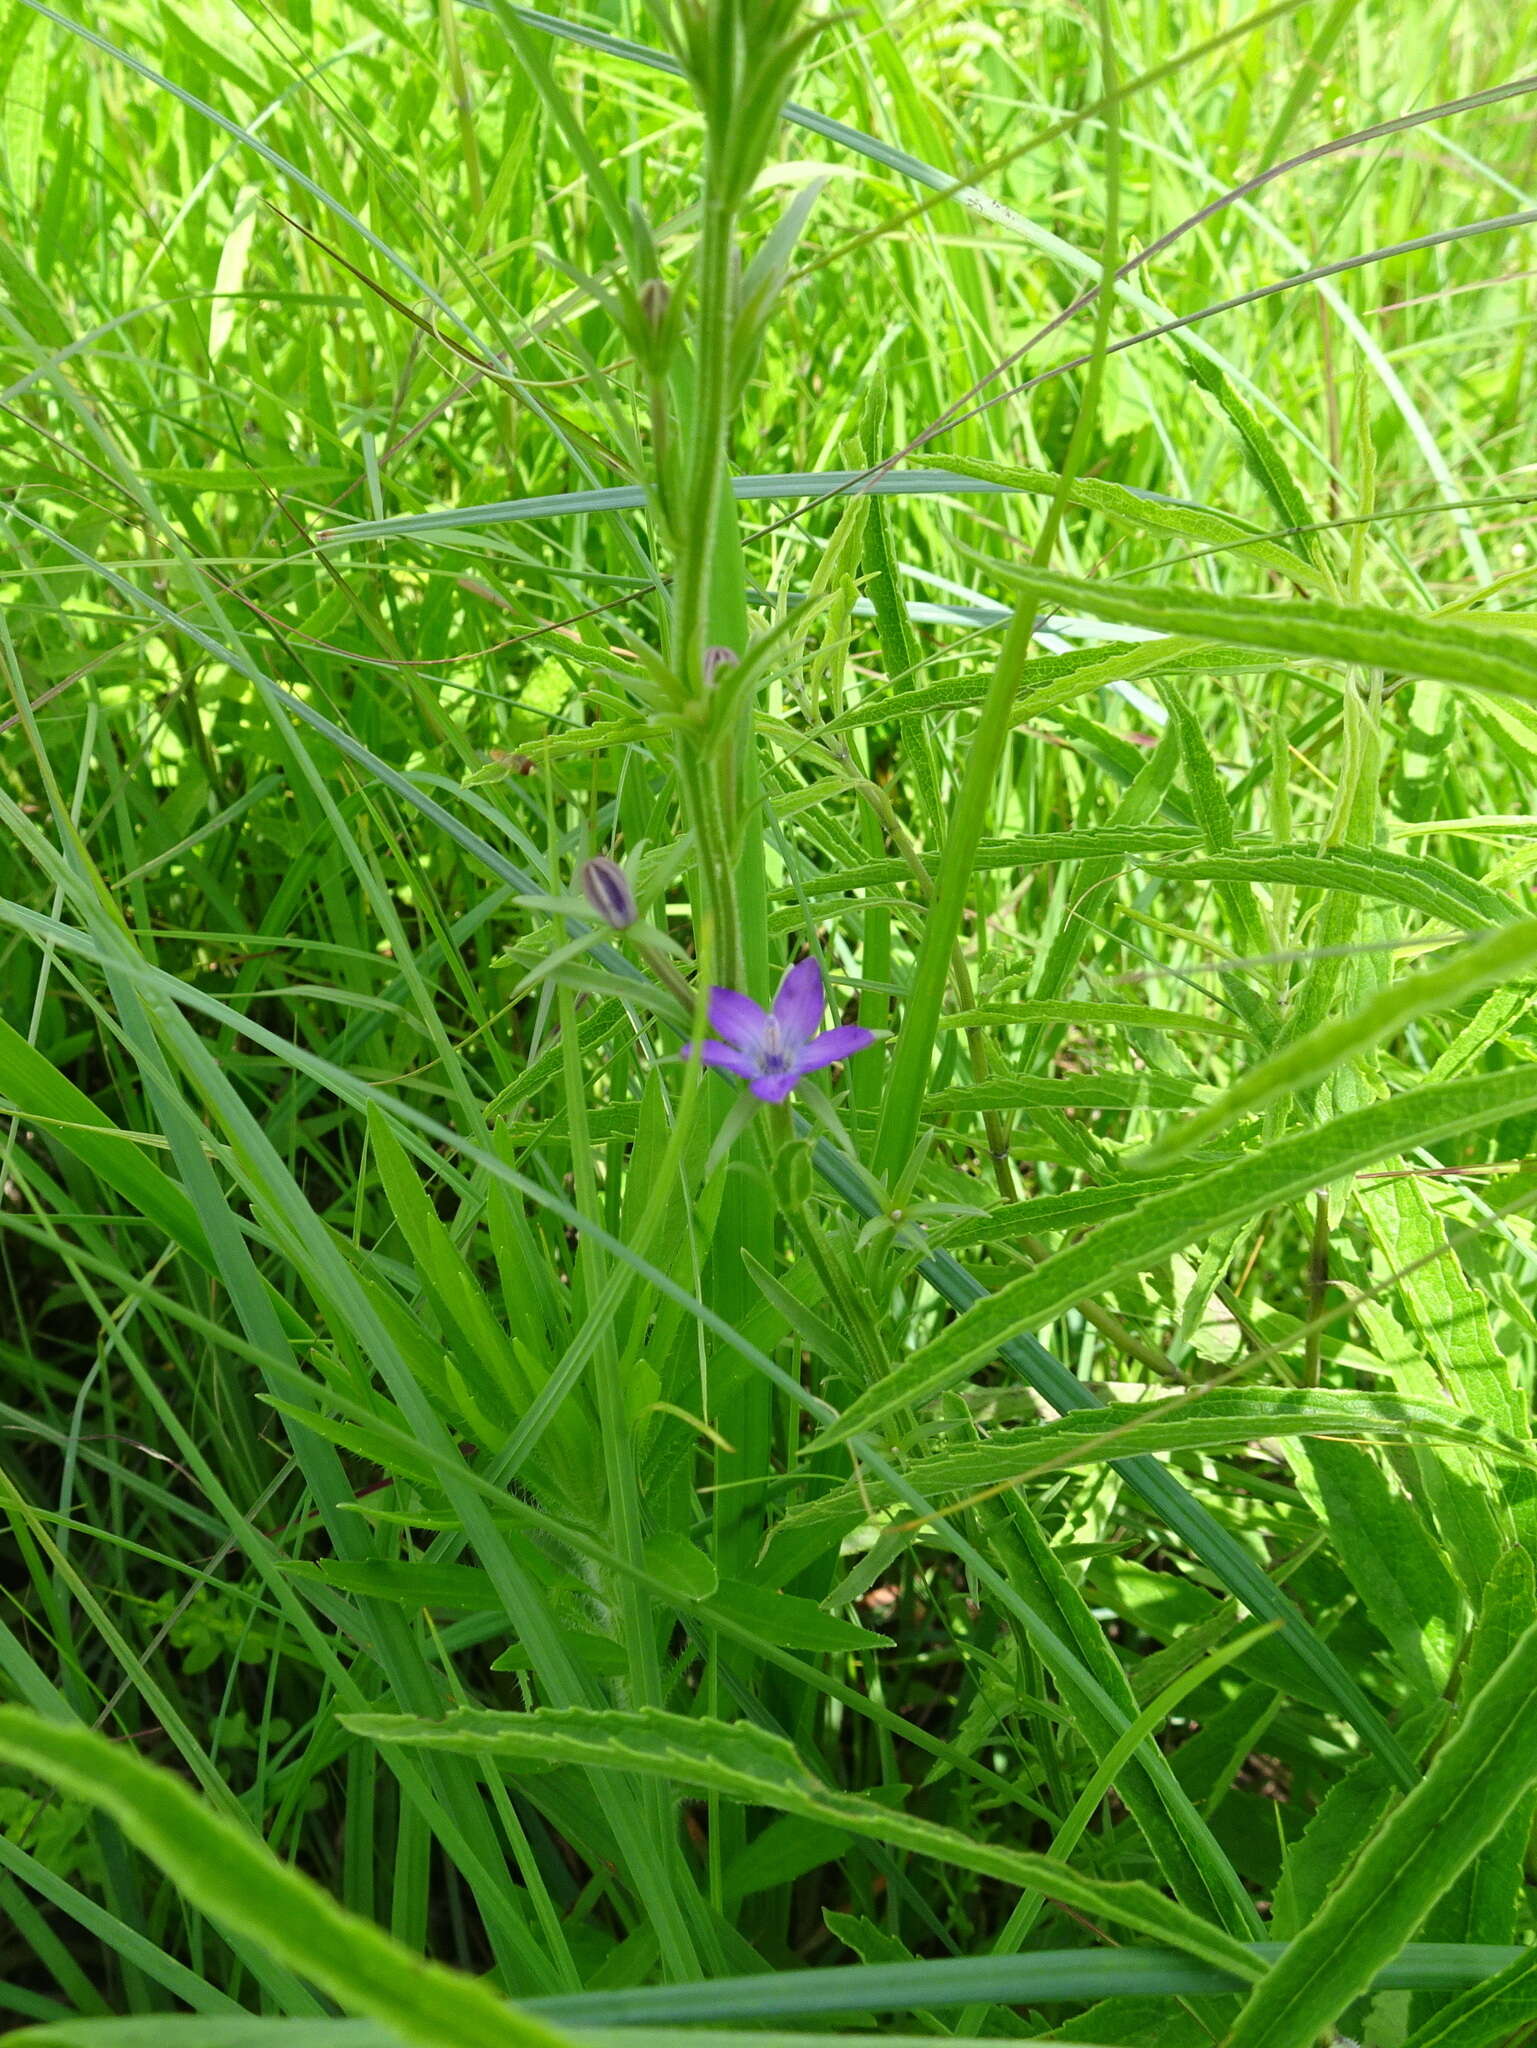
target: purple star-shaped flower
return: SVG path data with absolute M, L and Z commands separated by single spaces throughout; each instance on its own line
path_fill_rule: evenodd
M 874 1044 L 876 1034 L 860 1026 L 841 1026 L 819 1032 L 824 1006 L 824 991 L 819 963 L 809 957 L 786 971 L 769 1013 L 743 992 L 712 986 L 708 1009 L 709 1026 L 720 1036 L 700 1042 L 697 1051 L 704 1063 L 747 1079 L 755 1097 L 770 1103 L 784 1102 L 799 1079 Z

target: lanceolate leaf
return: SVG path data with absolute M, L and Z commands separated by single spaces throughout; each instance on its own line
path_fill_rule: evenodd
M 109 1813 L 132 1842 L 160 1866 L 193 1905 L 235 1933 L 245 1935 L 352 2012 L 389 2024 L 403 2042 L 427 2048 L 559 2048 L 565 2037 L 548 2023 L 519 2013 L 478 1980 L 419 1958 L 371 1923 L 339 1907 L 322 1887 L 282 1862 L 251 1835 L 208 1810 L 176 1776 L 150 1765 L 92 1730 L 46 1722 L 16 1707 L 0 1706 L 0 1758 Z
M 962 1493 L 1028 1479 L 1032 1474 L 1136 1455 L 1226 1449 L 1268 1437 L 1317 1436 L 1356 1440 L 1452 1444 L 1530 1468 L 1537 1467 L 1537 1452 L 1449 1403 L 1414 1401 L 1387 1394 L 1331 1390 L 1217 1390 L 1086 1410 L 915 1459 L 904 1468 L 913 1485 L 927 1495 Z M 799 1524 L 845 1522 L 886 1497 L 878 1483 L 863 1479 L 794 1511 L 786 1520 Z
M 1527 918 L 1498 929 L 1447 960 L 1388 986 L 1349 1016 L 1324 1023 L 1247 1072 L 1216 1101 L 1205 1106 L 1165 1134 L 1141 1156 L 1154 1167 L 1218 1134 L 1241 1116 L 1261 1109 L 1280 1097 L 1311 1087 L 1345 1061 L 1368 1051 L 1415 1018 L 1455 1004 L 1489 984 L 1528 972 L 1537 962 L 1537 919 Z
M 1537 1626 L 1532 1626 L 1476 1698 L 1461 1725 L 1437 1754 L 1421 1783 L 1387 1816 L 1317 1914 L 1251 1996 L 1228 2038 L 1227 2048 L 1291 2048 L 1317 2038 L 1401 1948 L 1434 1904 L 1537 1780 Z
M 1356 663 L 1530 701 L 1537 700 L 1537 643 L 1511 629 L 1319 599 L 1302 602 L 1216 595 L 1187 586 L 1150 586 L 1029 569 L 1014 572 L 1010 578 L 1045 610 L 1053 605 L 1166 634 L 1197 635 L 1297 659 Z
M 1224 1223 L 1241 1221 L 1392 1154 L 1537 1107 L 1537 1070 L 1522 1069 L 1422 1088 L 1371 1106 L 1200 1176 L 1090 1234 L 977 1304 L 855 1401 L 823 1435 L 823 1442 L 842 1442 L 880 1423 L 898 1407 L 911 1406 L 956 1383 L 1009 1337 L 1031 1331 L 1130 1273 L 1148 1270 Z
M 565 1764 L 639 1772 L 838 1827 L 1035 1891 L 1092 1918 L 1104 1918 L 1154 1937 L 1251 1981 L 1261 1970 L 1245 1945 L 1139 1882 L 1109 1883 L 1084 1877 L 1065 1865 L 995 1844 L 827 1787 L 806 1769 L 792 1745 L 750 1723 L 727 1723 L 646 1709 L 628 1712 L 562 1708 L 515 1715 L 465 1709 L 436 1722 L 382 1715 L 344 1716 L 353 1731 L 378 1741 L 402 1741 L 520 1765 Z
M 1509 2044 L 1511 2048 L 1529 2036 L 1537 2020 L 1537 1949 L 1530 1949 L 1506 1969 L 1480 1983 L 1468 1987 L 1412 2034 L 1404 2048 L 1496 2048 L 1496 2044 Z
M 1251 670 L 1264 664 L 1264 657 L 1244 648 L 1214 647 L 1188 637 L 1158 637 L 1146 641 L 1118 645 L 1108 652 L 1100 645 L 1035 656 L 1023 665 L 1016 706 L 1021 719 L 1060 708 L 1106 684 L 1166 673 L 1225 674 Z M 919 715 L 966 707 L 981 701 L 986 683 L 972 674 L 906 692 L 899 707 L 887 693 L 872 693 L 818 730 L 826 736 L 891 720 L 899 711 Z
M 972 872 L 1022 868 L 1115 855 L 1144 859 L 1194 848 L 1200 843 L 1197 831 L 1175 826 L 1126 827 L 1106 826 L 1067 832 L 1043 833 L 982 840 L 972 861 Z M 888 859 L 869 862 L 825 874 L 810 873 L 782 893 L 793 895 L 802 891 L 809 896 L 912 882 L 912 869 L 903 861 Z
M 1256 1617 L 1282 1623 L 1284 1640 L 1401 1787 L 1417 1782 L 1413 1763 L 1349 1670 L 1233 1534 L 1165 1467 L 1151 1458 L 1114 1459 L 1115 1469 L 1152 1510 Z M 1095 1408 L 1096 1395 L 1031 1334 L 1023 1333 L 1001 1339 L 997 1353 L 1008 1369 L 1063 1415 Z M 919 1270 L 941 1298 L 963 1316 L 990 1300 L 981 1281 L 945 1250 L 936 1248 L 920 1260 Z M 820 1173 L 850 1207 L 868 1219 L 880 1212 L 866 1180 L 839 1151 L 823 1140 L 814 1155 Z
M 1191 1103 L 1199 1085 L 1175 1076 L 1144 1072 L 1130 1074 L 1100 1073 L 1081 1075 L 1025 1075 L 998 1079 L 930 1094 L 926 1106 L 934 1116 L 1024 1107 L 1095 1108 L 1121 1110 L 1183 1108 Z
M 1077 478 L 1066 493 L 1069 502 L 1089 507 L 1122 525 L 1160 533 L 1207 548 L 1231 548 L 1234 565 L 1252 562 L 1258 567 L 1273 570 L 1296 583 L 1323 587 L 1327 578 L 1296 548 L 1268 537 L 1258 529 L 1230 515 L 1161 498 L 1097 478 Z M 1018 469 L 1000 463 L 945 454 L 945 467 L 959 474 L 993 482 L 1018 491 L 1050 496 L 1061 486 L 1053 472 Z
M 1325 848 L 1294 846 L 1236 846 L 1224 852 L 1199 854 L 1169 870 L 1184 880 L 1248 883 L 1341 891 L 1423 912 L 1457 927 L 1503 923 L 1514 914 L 1508 900 L 1442 861 L 1375 848 L 1338 845 Z

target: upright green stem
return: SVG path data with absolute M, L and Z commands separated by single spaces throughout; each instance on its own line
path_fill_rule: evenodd
M 704 654 L 713 639 L 745 654 L 747 626 L 739 543 L 727 491 L 733 394 L 738 198 L 750 182 L 727 155 L 742 156 L 741 123 L 714 88 L 710 73 L 741 74 L 730 58 L 747 25 L 727 3 L 697 10 L 696 26 L 708 40 L 708 54 L 694 81 L 707 126 L 696 268 L 691 375 L 680 417 L 684 484 L 671 523 L 676 549 L 670 658 L 684 708 L 675 754 L 681 811 L 694 843 L 696 955 L 713 980 L 762 995 L 766 975 L 760 850 L 749 835 L 740 865 L 736 855 L 743 807 L 756 801 L 750 704 L 734 731 L 705 741 L 702 716 L 709 698 Z M 715 1399 L 715 1418 L 730 1449 L 717 1452 L 712 1514 L 715 1555 L 725 1573 L 745 1573 L 761 1539 L 763 1494 L 739 1483 L 740 1475 L 770 1471 L 775 1416 L 771 1390 L 760 1382 L 728 1382 Z M 757 1300 L 745 1254 L 772 1262 L 775 1228 L 768 1192 L 750 1172 L 727 1173 L 710 1251 L 709 1296 L 718 1313 L 740 1325 Z M 724 1872 L 746 1843 L 741 1810 L 710 1799 L 710 1897 L 722 1900 Z M 757 1662 L 718 1640 L 713 1644 L 705 1694 L 712 1712 L 722 1711 L 726 1681 L 750 1687 L 758 1678 Z
M 692 444 L 675 583 L 675 662 L 688 688 L 702 688 L 702 670 L 719 499 L 727 469 L 734 289 L 733 280 L 736 214 L 722 191 L 718 152 L 712 145 L 706 155 L 701 232 L 698 246 Z
M 683 736 L 677 750 L 677 767 L 683 810 L 694 837 L 698 901 L 696 911 L 703 951 L 707 951 L 717 978 L 727 985 L 741 985 L 742 938 L 737 897 L 737 882 L 728 809 L 729 760 L 722 754 L 706 754 L 691 734 Z

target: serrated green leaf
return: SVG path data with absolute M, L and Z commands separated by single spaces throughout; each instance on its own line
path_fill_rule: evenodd
M 1020 719 L 1062 711 L 1064 720 L 1073 716 L 1062 708 L 1110 684 L 1171 673 L 1218 674 L 1248 671 L 1263 665 L 1263 658 L 1239 647 L 1212 647 L 1188 637 L 1164 637 L 1142 643 L 1118 645 L 1110 654 L 1100 647 L 1073 649 L 1059 654 L 1039 655 L 1023 665 L 1015 709 Z M 978 704 L 986 690 L 985 680 L 957 678 L 906 692 L 899 703 L 885 693 L 873 693 L 818 729 L 829 736 L 893 720 L 900 711 L 917 717 Z
M 1219 595 L 1182 586 L 1156 586 L 1082 578 L 1032 568 L 1010 570 L 1010 581 L 1045 610 L 1053 605 L 1166 634 L 1200 636 L 1277 655 L 1375 667 L 1529 701 L 1537 700 L 1537 643 L 1507 628 L 1317 598 L 1307 602 Z
M 1436 1755 L 1423 1779 L 1383 1821 L 1315 1916 L 1250 1996 L 1228 2036 L 1226 2048 L 1291 2048 L 1320 2036 L 1405 1943 L 1437 1900 L 1537 1782 L 1537 1717 L 1531 1706 L 1537 1687 L 1537 1626 L 1531 1627 L 1480 1692 L 1462 1722 Z
M 344 1910 L 316 1883 L 274 1857 L 254 1836 L 212 1812 L 174 1775 L 146 1763 L 93 1730 L 47 1722 L 17 1707 L 0 1706 L 0 1758 L 109 1813 L 135 1845 L 155 1862 L 198 1910 L 251 1940 L 355 2014 L 377 2020 L 420 2048 L 559 2048 L 565 2037 L 547 2023 L 504 2003 L 482 1982 L 416 1956 L 369 1921 Z M 199 2028 L 218 2024 L 199 2015 Z
M 1312 524 L 1312 515 L 1296 483 L 1293 467 L 1285 458 L 1259 416 L 1219 365 L 1194 349 L 1183 335 L 1178 344 L 1193 380 L 1213 398 L 1239 434 L 1247 465 L 1285 526 L 1306 529 Z M 1322 537 L 1304 531 L 1299 533 L 1296 546 L 1316 565 Z M 1309 580 L 1290 571 L 1296 581 Z
M 1454 1005 L 1480 989 L 1525 972 L 1537 961 L 1537 919 L 1528 918 L 1500 927 L 1444 961 L 1387 986 L 1348 1016 L 1321 1024 L 1247 1072 L 1223 1093 L 1125 1164 L 1156 1167 L 1219 1134 L 1239 1118 L 1258 1111 L 1282 1097 L 1311 1087 L 1340 1065 L 1379 1044 L 1417 1018 Z
M 928 1095 L 926 1110 L 937 1115 L 1017 1108 L 1092 1108 L 1122 1110 L 1185 1108 L 1200 1093 L 1200 1083 L 1149 1071 L 1127 1075 L 1112 1073 L 1003 1077 Z
M 1017 1237 L 1023 1232 L 1070 1230 L 1109 1219 L 1136 1208 L 1148 1198 L 1182 1185 L 1189 1175 L 1183 1172 L 1080 1188 L 1058 1195 L 1038 1195 L 1020 1201 L 999 1204 L 980 1217 L 968 1218 L 934 1234 L 951 1251 Z
M 1469 1987 L 1413 2032 L 1403 2048 L 1498 2048 L 1513 2048 L 1528 2039 L 1537 2023 L 1537 1949 L 1533 1949 L 1484 1982 Z
M 1433 1939 L 1468 1944 L 1511 1942 L 1515 1934 L 1525 1859 L 1537 1795 L 1530 1791 L 1515 1803 L 1503 1824 L 1437 1904 L 1423 1931 Z M 1537 1618 L 1537 1589 L 1532 1556 L 1524 1549 L 1511 1549 L 1500 1560 L 1491 1577 L 1473 1631 L 1457 1705 L 1463 1713 Z M 1434 2014 L 1440 2001 L 1427 1997 L 1412 2010 L 1416 2024 Z
M 1284 1140 L 1253 1156 L 1201 1175 L 1054 1254 L 1030 1272 L 980 1301 L 853 1403 L 822 1436 L 822 1443 L 845 1441 L 878 1423 L 896 1409 L 924 1401 L 990 1357 L 1003 1339 L 1035 1329 L 1085 1298 L 1096 1297 L 1122 1276 L 1150 1268 L 1225 1223 L 1241 1221 L 1382 1158 L 1454 1133 L 1478 1128 L 1537 1106 L 1537 1071 L 1518 1070 L 1507 1074 L 1471 1077 L 1420 1089 L 1352 1113 L 1319 1130 Z
M 1034 1473 L 1077 1467 L 1113 1458 L 1229 1449 L 1266 1438 L 1333 1437 L 1350 1440 L 1455 1444 L 1534 1470 L 1537 1456 L 1528 1444 L 1447 1403 L 1408 1400 L 1391 1394 L 1321 1389 L 1216 1389 L 1207 1392 L 1104 1406 L 994 1434 L 988 1440 L 910 1459 L 903 1473 L 924 1495 L 966 1493 L 1028 1480 Z M 885 1506 L 891 1493 L 877 1482 L 864 1478 L 789 1512 L 783 1527 L 844 1524 L 862 1505 Z
M 1169 535 L 1207 548 L 1231 548 L 1235 564 L 1249 562 L 1273 570 L 1298 583 L 1327 587 L 1327 580 L 1312 561 L 1289 545 L 1268 537 L 1249 523 L 1208 508 L 1155 497 L 1105 479 L 1075 478 L 1065 494 L 1068 502 L 1098 511 L 1125 527 Z M 1061 488 L 1061 479 L 1051 472 L 1024 469 L 946 452 L 943 457 L 946 468 L 963 475 L 999 482 L 1014 490 L 1048 497 Z
M 1317 1442 L 1306 1446 L 1322 1520 L 1337 1556 L 1372 1621 L 1396 1651 L 1400 1667 L 1421 1698 L 1434 1698 L 1446 1684 L 1460 1635 L 1461 1603 L 1457 1584 L 1418 1506 L 1392 1488 L 1380 1463 L 1349 1443 Z
M 1062 1864 L 987 1842 L 827 1787 L 809 1773 L 791 1744 L 751 1724 L 722 1722 L 646 1709 L 624 1712 L 572 1708 L 513 1715 L 464 1709 L 437 1722 L 385 1715 L 342 1716 L 352 1731 L 378 1742 L 401 1741 L 506 1762 L 550 1762 L 640 1772 L 803 1817 L 1046 1894 L 1062 1904 L 1143 1932 L 1251 1981 L 1262 1972 L 1250 1949 L 1138 1881 L 1112 1883 L 1086 1878 Z
M 981 839 L 971 865 L 972 872 L 1021 869 L 1120 855 L 1143 861 L 1195 848 L 1200 842 L 1197 832 L 1178 826 L 1107 826 L 1061 832 Z M 834 871 L 820 871 L 801 877 L 782 894 L 812 897 L 910 883 L 913 871 L 904 860 L 887 859 L 862 863 Z
M 1325 847 L 1236 847 L 1222 854 L 1199 854 L 1170 867 L 1169 873 L 1185 880 L 1249 883 L 1340 891 L 1417 910 L 1459 928 L 1501 924 L 1515 915 L 1510 901 L 1444 862 L 1378 848 L 1334 845 Z

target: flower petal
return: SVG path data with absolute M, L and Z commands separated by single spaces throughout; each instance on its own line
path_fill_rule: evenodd
M 713 1040 L 703 1040 L 697 1044 L 697 1054 L 704 1065 L 729 1072 L 747 1080 L 754 1080 L 760 1073 L 758 1061 L 749 1053 Z M 695 1055 L 695 1044 L 684 1045 L 680 1056 L 686 1059 Z
M 735 990 L 716 986 L 711 988 L 707 1013 L 711 1029 L 727 1042 L 745 1052 L 756 1053 L 761 1044 L 769 1020 L 762 1008 L 747 995 Z
M 808 1073 L 849 1057 L 875 1043 L 875 1033 L 861 1026 L 849 1025 L 833 1028 L 820 1034 L 795 1055 L 795 1068 L 797 1075 Z
M 755 1075 L 750 1084 L 752 1094 L 762 1101 L 773 1103 L 783 1102 L 789 1095 L 798 1077 L 796 1072 Z
M 789 969 L 782 980 L 773 1005 L 773 1012 L 788 1053 L 804 1044 L 814 1036 L 821 1021 L 824 1008 L 824 995 L 821 969 L 815 958 L 809 957 Z

